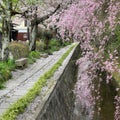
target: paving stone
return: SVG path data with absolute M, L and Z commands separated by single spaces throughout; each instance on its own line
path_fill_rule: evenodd
M 15 95 L 13 96 L 12 96 L 6 99 L 6 102 L 10 103 L 14 103 L 16 101 L 20 98 L 22 97 L 20 96 L 16 95 L 18 96 Z
M 8 93 L 10 91 L 7 89 L 5 90 L 0 90 L 0 97 Z
M 0 90 L 0 115 L 7 109 L 8 109 L 11 104 L 12 104 L 20 98 L 27 93 L 27 92 L 34 84 L 40 77 L 42 75 L 54 65 L 58 60 L 66 51 L 69 47 L 68 46 L 66 47 L 59 50 L 61 51 L 54 52 L 53 55 L 49 56 L 46 58 L 41 58 L 36 61 L 37 62 L 33 64 L 28 66 L 28 68 L 26 68 L 23 70 L 17 70 L 12 72 L 13 76 L 13 78 L 6 82 L 6 89 L 2 90 Z
M 9 106 L 13 103 L 9 103 L 5 101 L 4 102 L 0 104 L 0 109 L 5 109 L 9 108 Z
M 1 107 L 0 111 L 0 115 L 2 115 L 6 110 L 7 109 L 2 109 Z
M 19 89 L 21 90 L 16 90 L 13 95 L 23 96 L 24 95 L 27 93 L 27 90 L 23 90 Z

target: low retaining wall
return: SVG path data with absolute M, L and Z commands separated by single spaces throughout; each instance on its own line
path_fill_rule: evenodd
M 60 69 L 61 69 L 59 73 L 58 71 L 56 74 L 57 77 L 56 81 L 57 81 L 51 93 L 49 93 L 49 98 L 45 101 L 44 101 L 45 103 L 37 116 L 36 120 L 70 120 L 73 112 L 75 96 L 74 97 L 73 91 L 76 80 L 76 73 L 77 67 L 75 63 L 80 53 L 80 49 L 79 44 L 72 52 L 69 56 L 64 62 Z M 55 77 L 54 78 L 55 80 Z

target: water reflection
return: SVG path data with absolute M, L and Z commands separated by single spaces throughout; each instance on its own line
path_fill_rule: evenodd
M 114 90 L 116 89 L 115 82 L 116 81 L 112 80 L 108 83 L 107 84 L 105 80 L 100 81 L 102 82 L 98 82 L 98 80 L 95 84 L 96 88 L 97 88 L 99 83 L 100 89 L 99 87 L 100 98 L 95 101 L 95 105 L 89 109 L 82 105 L 81 105 L 80 101 L 75 103 L 75 104 L 74 112 L 71 118 L 71 120 L 114 120 L 115 104 L 114 105 L 115 100 L 114 99 L 117 94 L 118 93 Z M 90 115 L 93 111 L 93 115 L 91 119 L 90 116 Z M 94 93 L 95 97 L 97 97 L 97 94 Z

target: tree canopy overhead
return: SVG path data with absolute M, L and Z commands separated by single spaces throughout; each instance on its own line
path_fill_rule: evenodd
M 0 12 L 3 19 L 3 32 L 4 30 L 3 48 L 2 55 L 6 52 L 9 40 L 9 25 L 12 16 L 16 14 L 20 14 L 26 19 L 30 22 L 29 28 L 31 32 L 30 41 L 30 50 L 35 50 L 36 33 L 37 25 L 41 23 L 50 17 L 51 21 L 49 25 L 53 25 L 57 30 L 62 39 L 67 40 L 79 41 L 82 52 L 82 57 L 78 61 L 79 69 L 85 66 L 88 62 L 89 64 L 87 69 L 83 73 L 79 73 L 78 81 L 75 87 L 75 91 L 78 101 L 80 101 L 87 106 L 88 110 L 95 104 L 96 99 L 100 98 L 99 90 L 98 92 L 95 87 L 92 83 L 95 78 L 100 75 L 99 73 L 106 71 L 106 83 L 109 83 L 112 77 L 112 73 L 116 72 L 120 73 L 118 66 L 118 59 L 120 52 L 119 48 L 120 40 L 120 4 L 119 0 L 55 0 L 40 0 L 42 1 L 34 0 L 19 0 L 19 6 L 18 4 L 18 0 L 2 0 L 0 3 Z M 117 105 L 115 113 L 115 119 L 118 120 L 120 119 L 120 97 L 118 96 L 114 99 L 116 99 L 116 105 Z M 96 90 L 97 91 L 97 98 L 94 98 L 91 92 Z M 41 17 L 41 10 L 45 11 Z M 100 107 L 98 107 L 97 111 L 100 112 Z M 100 88 L 100 81 L 97 87 Z M 113 47 L 116 45 L 112 43 L 116 43 L 117 47 Z M 84 81 L 81 85 L 81 80 Z M 47 12 L 46 8 L 49 8 Z M 91 115 L 92 113 L 94 111 L 91 111 Z
M 30 37 L 30 51 L 34 51 L 36 47 L 36 43 L 37 31 L 38 24 L 40 24 L 41 23 L 47 19 L 57 11 L 60 7 L 60 6 L 58 3 L 57 6 L 54 6 L 54 10 L 53 8 L 48 14 L 46 11 L 46 14 L 42 16 L 41 15 L 41 11 L 39 11 L 41 6 L 43 5 L 42 1 L 34 0 L 24 0 L 26 1 L 20 0 L 3 0 L 5 1 L 1 1 L 0 6 L 1 6 L 0 9 L 2 21 L 2 51 L 1 58 L 3 59 L 7 59 L 9 54 L 8 47 L 10 39 L 10 28 L 11 18 L 17 14 L 18 14 L 29 22 L 29 27 Z
M 120 2 L 117 0 L 74 0 L 58 14 L 54 15 L 52 19 L 52 24 L 56 26 L 58 29 L 59 33 L 62 37 L 64 40 L 68 40 L 72 39 L 75 41 L 79 41 L 82 52 L 82 56 L 78 61 L 79 69 L 84 68 L 85 65 L 88 64 L 88 66 L 83 73 L 79 73 L 78 81 L 75 88 L 75 92 L 77 97 L 78 102 L 79 101 L 86 106 L 88 111 L 94 106 L 96 99 L 100 99 L 100 94 L 98 89 L 100 88 L 100 80 L 97 88 L 97 90 L 93 84 L 95 79 L 99 76 L 105 71 L 106 71 L 107 76 L 105 79 L 107 84 L 112 78 L 112 74 L 117 71 L 120 75 L 120 71 L 118 67 L 118 59 L 120 52 L 119 53 L 120 39 L 119 40 L 120 32 Z M 116 106 L 117 104 L 115 115 L 115 119 L 118 120 L 120 119 L 120 98 L 119 96 L 115 98 L 117 102 Z M 97 98 L 92 97 L 92 92 L 96 90 L 97 92 Z M 101 110 L 100 105 L 97 110 L 99 114 Z M 93 111 L 92 110 L 90 115 L 91 115 Z

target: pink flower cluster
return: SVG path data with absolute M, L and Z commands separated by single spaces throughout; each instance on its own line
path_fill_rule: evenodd
M 56 22 L 53 16 L 54 23 L 57 27 L 59 29 L 59 33 L 63 39 L 72 39 L 75 41 L 80 41 L 80 45 L 82 52 L 82 57 L 78 60 L 79 70 L 78 81 L 75 87 L 75 92 L 78 100 L 82 101 L 82 105 L 83 104 L 89 108 L 95 104 L 95 99 L 99 98 L 99 91 L 97 91 L 98 96 L 95 98 L 92 95 L 93 88 L 95 91 L 95 88 L 93 84 L 92 85 L 93 79 L 94 81 L 97 76 L 96 75 L 96 71 L 107 71 L 108 73 L 113 73 L 113 72 L 118 71 L 119 72 L 117 60 L 116 56 L 115 56 L 110 53 L 109 52 L 109 57 L 106 61 L 104 56 L 105 52 L 105 48 L 111 37 L 112 36 L 114 35 L 114 31 L 117 25 L 120 25 L 119 15 L 120 11 L 120 2 L 116 0 L 108 0 L 110 1 L 102 0 L 75 0 L 75 1 L 59 14 L 57 14 L 57 18 Z M 120 107 L 117 103 L 117 108 L 115 114 L 115 119 L 118 120 L 120 116 Z M 109 74 L 108 75 L 106 79 L 107 83 L 109 83 L 109 80 L 113 77 Z
M 115 116 L 115 120 L 120 120 L 120 97 L 119 96 L 115 96 L 116 103 L 115 101 L 116 107 Z

